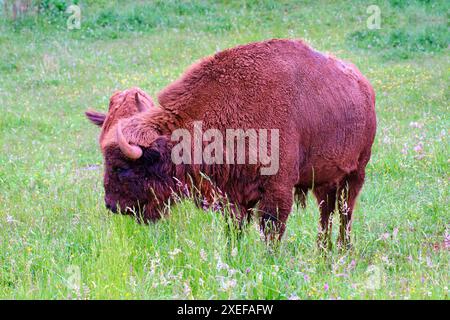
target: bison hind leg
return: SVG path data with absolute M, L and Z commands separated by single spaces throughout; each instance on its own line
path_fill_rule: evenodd
M 337 186 L 332 184 L 333 185 L 326 185 L 318 187 L 314 189 L 314 194 L 317 200 L 320 212 L 319 234 L 318 237 L 317 242 L 319 249 L 327 250 L 331 250 L 332 246 L 331 238 L 332 230 L 332 221 L 331 216 L 335 209 L 336 203 Z
M 364 182 L 365 174 L 364 170 L 360 171 L 355 171 L 346 176 L 343 182 L 339 191 L 339 204 L 340 226 L 339 234 L 338 239 L 338 247 L 341 249 L 347 249 L 351 247 L 350 239 L 350 235 L 352 220 L 353 212 L 357 197 L 362 187 Z
M 300 204 L 303 209 L 306 208 L 306 202 L 308 190 L 308 188 L 300 185 L 296 185 L 298 186 L 295 186 L 295 198 L 296 202 Z
M 339 200 L 340 227 L 338 239 L 338 246 L 341 250 L 351 248 L 350 235 L 351 227 L 354 207 L 358 196 L 361 190 L 365 180 L 365 168 L 370 158 L 371 152 L 370 147 L 360 154 L 358 168 L 346 175 L 340 185 L 338 193 L 339 197 L 338 202 Z

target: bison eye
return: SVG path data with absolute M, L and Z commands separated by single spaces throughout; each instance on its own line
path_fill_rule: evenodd
M 114 173 L 119 174 L 126 172 L 126 171 L 130 169 L 127 168 L 119 167 L 114 167 L 113 170 Z

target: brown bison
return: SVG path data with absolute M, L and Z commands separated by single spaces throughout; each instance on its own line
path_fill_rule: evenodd
M 255 211 L 260 219 L 261 230 L 268 237 L 281 239 L 293 204 L 294 192 L 303 202 L 307 191 L 311 188 L 320 207 L 320 246 L 330 245 L 331 223 L 330 216 L 337 206 L 341 219 L 338 244 L 349 245 L 351 221 L 356 198 L 364 182 L 366 165 L 369 161 L 376 130 L 375 95 L 371 85 L 353 65 L 316 51 L 303 42 L 295 40 L 270 40 L 235 47 L 205 58 L 190 67 L 182 77 L 158 93 L 159 108 L 142 90 L 132 89 L 112 96 L 108 115 L 93 112 L 87 113 L 88 118 L 102 127 L 100 143 L 105 162 L 104 186 L 106 206 L 115 213 L 119 208 L 124 212 L 140 212 L 145 221 L 159 219 L 161 210 L 174 196 L 182 194 L 186 187 L 197 190 L 202 202 L 212 204 L 218 193 L 226 198 L 237 221 L 246 221 Z M 253 128 L 279 130 L 279 142 L 275 149 L 273 140 L 267 143 L 272 147 L 271 154 L 279 153 L 279 169 L 275 174 L 262 175 L 260 169 L 267 165 L 259 159 L 255 162 L 239 163 L 210 163 L 203 160 L 196 163 L 174 163 L 172 152 L 178 142 L 172 138 L 176 128 L 195 135 L 195 124 L 201 121 L 203 130 L 216 129 L 223 133 L 230 129 L 249 130 Z M 245 139 L 245 146 L 251 151 L 250 139 Z M 237 156 L 234 148 L 232 157 Z

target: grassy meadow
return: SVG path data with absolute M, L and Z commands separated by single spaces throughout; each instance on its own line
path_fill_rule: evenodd
M 73 1 L 81 7 L 81 29 L 67 30 L 69 0 L 40 1 L 40 13 L 26 13 L 13 20 L 6 7 L 2 6 L 0 28 L 0 298 L 7 299 L 417 299 L 449 299 L 450 210 L 449 201 L 449 81 L 450 77 L 448 13 L 449 1 L 270 1 L 121 1 Z M 282 244 L 271 251 L 260 238 L 256 221 L 249 226 L 239 240 L 226 234 L 226 220 L 218 212 L 198 210 L 189 200 L 173 206 L 170 216 L 155 224 L 139 225 L 132 218 L 110 214 L 104 207 L 102 179 L 102 159 L 97 141 L 99 130 L 85 119 L 83 112 L 89 107 L 105 111 L 111 94 L 116 90 L 139 86 L 153 96 L 180 75 L 190 64 L 203 57 L 232 46 L 275 37 L 302 38 L 319 50 L 353 62 L 372 83 L 377 94 L 378 129 L 366 181 L 355 211 L 352 235 L 353 249 L 344 253 L 335 249 L 325 256 L 316 249 L 319 213 L 314 198 L 309 196 L 306 210 L 294 206 Z M 368 5 L 379 5 L 381 21 L 380 29 L 367 29 Z

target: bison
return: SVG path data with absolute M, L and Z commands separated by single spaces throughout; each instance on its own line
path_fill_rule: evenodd
M 308 190 L 312 190 L 317 200 L 320 211 L 319 235 L 318 242 L 321 247 L 331 247 L 331 215 L 336 209 L 340 216 L 339 247 L 349 246 L 351 222 L 356 199 L 364 183 L 366 166 L 369 160 L 376 130 L 375 94 L 369 82 L 354 65 L 316 51 L 301 40 L 274 39 L 231 48 L 205 58 L 194 64 L 177 80 L 158 93 L 159 106 L 155 105 L 150 97 L 137 88 L 113 95 L 107 115 L 91 111 L 87 117 L 102 128 L 100 143 L 105 163 L 104 182 L 106 207 L 112 211 L 139 212 L 144 221 L 156 221 L 161 215 L 161 209 L 168 204 L 174 195 L 182 195 L 187 187 L 196 189 L 202 198 L 201 203 L 213 203 L 217 192 L 224 196 L 231 205 L 233 217 L 240 223 L 247 222 L 254 212 L 259 217 L 261 230 L 267 239 L 281 239 L 294 201 L 294 193 L 302 203 Z M 180 129 L 193 134 L 199 120 L 204 129 L 215 129 L 224 133 L 229 129 L 248 130 L 252 128 L 279 130 L 278 148 L 270 150 L 279 154 L 279 170 L 273 175 L 262 175 L 259 170 L 265 165 L 259 160 L 255 163 L 174 163 L 172 152 L 177 142 L 173 138 L 173 133 Z M 247 139 L 246 146 L 251 148 Z

